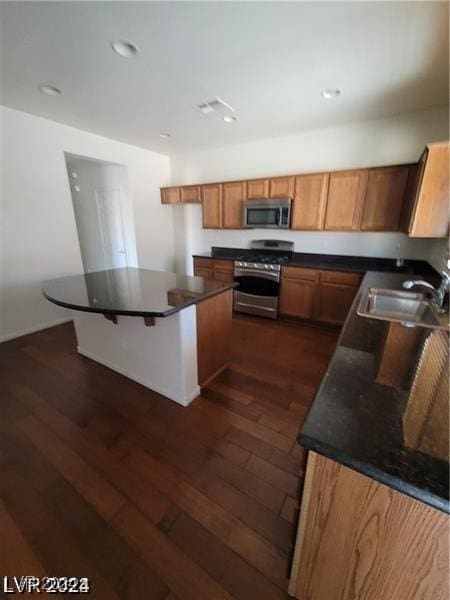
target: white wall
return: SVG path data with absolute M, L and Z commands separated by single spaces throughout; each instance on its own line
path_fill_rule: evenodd
M 449 117 L 447 108 L 426 111 L 400 115 L 395 117 L 300 133 L 294 135 L 171 157 L 172 184 L 202 183 L 264 176 L 373 166 L 417 161 L 427 142 L 449 138 Z M 269 232 L 265 230 L 235 231 L 201 229 L 201 207 L 191 206 L 171 209 L 185 212 L 175 217 L 176 252 L 177 270 L 190 272 L 192 265 L 191 252 L 206 252 L 213 245 L 236 247 L 247 247 L 250 240 L 267 237 L 294 240 L 296 251 L 386 257 L 396 257 L 400 245 L 400 253 L 407 258 L 429 258 L 433 244 L 428 240 L 413 240 L 402 234 L 375 233 Z
M 40 289 L 43 280 L 63 275 L 83 272 L 81 258 L 64 156 L 65 152 L 123 164 L 127 167 L 131 200 L 136 231 L 138 262 L 141 267 L 173 270 L 173 221 L 171 211 L 160 204 L 159 186 L 168 184 L 170 176 L 170 165 L 168 157 L 105 138 L 11 109 L 0 107 L 1 128 L 1 194 L 2 224 L 0 269 L 0 340 L 42 328 L 68 316 L 69 312 L 50 303 L 42 297 Z

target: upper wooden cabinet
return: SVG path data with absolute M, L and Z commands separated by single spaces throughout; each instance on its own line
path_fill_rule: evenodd
M 201 187 L 202 210 L 203 220 L 203 228 L 220 228 L 222 225 L 222 184 L 211 184 L 209 185 L 205 185 Z
M 354 231 L 359 229 L 365 194 L 367 186 L 368 174 L 366 169 L 335 172 L 330 173 L 326 213 L 325 218 L 324 229 L 330 230 Z
M 180 201 L 183 203 L 201 203 L 201 194 L 199 185 L 193 185 L 191 186 L 184 186 L 180 187 Z
M 406 229 L 411 237 L 444 238 L 448 236 L 449 222 L 449 176 L 450 142 L 442 142 L 428 145 L 426 150 L 420 161 L 410 189 L 409 205 L 405 209 L 407 217 Z
M 247 182 L 245 181 L 223 183 L 223 199 L 222 228 L 238 229 L 242 228 L 243 212 L 243 201 L 247 196 Z
M 319 230 L 323 229 L 329 179 L 329 174 L 314 174 L 312 175 L 303 175 L 295 178 L 295 190 L 294 201 L 292 209 L 292 221 L 291 228 L 301 230 Z
M 253 180 L 247 180 L 247 199 L 256 199 L 267 198 L 269 194 L 269 179 L 257 179 Z
M 272 198 L 293 198 L 291 226 L 292 230 L 327 231 L 403 231 L 413 237 L 435 238 L 447 236 L 449 223 L 449 178 L 450 142 L 442 142 L 429 145 L 419 163 L 331 172 L 255 179 L 222 183 L 161 188 L 161 202 L 165 204 L 192 203 L 201 202 L 203 207 L 203 228 L 242 229 L 242 202 L 247 199 Z
M 160 189 L 161 197 L 161 204 L 175 204 L 180 203 L 180 188 L 176 187 L 168 187 Z
M 295 176 L 289 176 L 285 177 L 278 177 L 270 179 L 269 190 L 269 198 L 291 198 L 294 196 L 295 180 Z
M 385 167 L 370 169 L 361 223 L 361 230 L 366 231 L 396 231 L 399 227 L 409 170 L 409 165 L 404 166 Z

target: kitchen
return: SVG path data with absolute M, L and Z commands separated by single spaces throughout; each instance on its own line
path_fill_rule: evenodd
M 2 254 L 0 453 L 0 529 L 9 552 L 0 552 L 0 572 L 10 586 L 16 577 L 31 575 L 61 587 L 64 577 L 87 579 L 92 598 L 370 598 L 446 598 L 448 576 L 448 276 L 448 137 L 448 7 L 442 3 L 119 3 L 4 3 L 1 8 L 3 22 L 2 201 L 5 220 Z M 105 267 L 87 265 L 80 196 L 97 204 L 86 221 L 103 244 Z M 120 187 L 95 186 L 91 197 L 81 165 L 85 161 L 122 172 Z M 108 237 L 110 224 L 119 225 L 118 263 L 106 261 L 115 239 Z

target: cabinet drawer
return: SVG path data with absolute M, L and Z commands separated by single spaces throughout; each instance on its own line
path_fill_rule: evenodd
M 209 258 L 206 258 L 194 257 L 194 268 L 198 267 L 211 268 L 213 267 L 213 259 Z
M 291 278 L 296 279 L 306 280 L 313 281 L 318 281 L 320 272 L 316 270 L 307 268 L 295 267 L 284 266 L 282 269 L 282 276 Z
M 214 269 L 219 269 L 223 271 L 230 271 L 230 272 L 234 270 L 234 265 L 233 261 L 225 260 L 220 260 L 214 259 L 213 266 L 214 264 Z
M 326 282 L 358 286 L 361 280 L 361 275 L 357 273 L 347 272 L 334 271 L 330 270 L 323 270 L 320 277 L 321 282 Z

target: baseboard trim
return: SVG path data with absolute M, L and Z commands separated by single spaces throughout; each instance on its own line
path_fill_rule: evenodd
M 154 385 L 154 383 L 149 381 L 144 378 L 139 377 L 132 373 L 103 358 L 98 356 L 94 353 L 85 350 L 79 346 L 77 346 L 78 353 L 105 366 L 146 387 L 185 407 L 189 405 L 201 392 L 199 385 L 189 394 L 184 398 L 180 398 L 175 396 L 167 390 Z
M 13 333 L 0 336 L 0 343 L 35 333 L 73 320 L 73 316 L 70 316 L 35 326 L 25 329 L 17 331 Z

